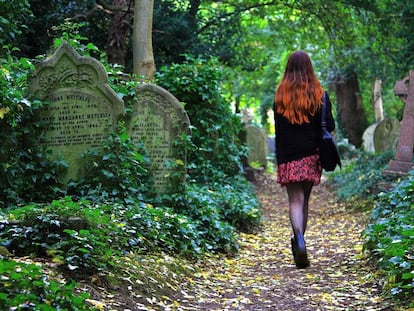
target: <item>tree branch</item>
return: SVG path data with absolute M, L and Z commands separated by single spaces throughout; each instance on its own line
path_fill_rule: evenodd
M 133 8 L 131 8 L 132 1 L 130 1 L 128 2 L 128 6 L 124 6 L 114 5 L 109 4 L 104 0 L 96 0 L 96 4 L 99 6 L 100 6 L 105 10 L 112 12 L 126 12 L 124 13 L 132 12 L 133 10 Z

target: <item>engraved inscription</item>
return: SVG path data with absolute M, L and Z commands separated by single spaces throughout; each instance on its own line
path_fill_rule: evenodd
M 169 176 L 173 173 L 171 168 L 165 164 L 169 161 L 175 161 L 175 157 L 174 140 L 180 135 L 189 130 L 189 122 L 188 117 L 184 110 L 180 105 L 177 99 L 165 90 L 155 85 L 149 84 L 145 84 L 137 88 L 137 100 L 130 123 L 128 127 L 131 139 L 136 142 L 142 142 L 151 160 L 154 184 L 156 190 L 162 193 L 168 188 Z M 184 183 L 185 173 L 183 165 L 182 180 Z M 187 159 L 181 159 L 184 163 Z M 180 172 L 174 171 L 175 175 Z
M 45 143 L 50 147 L 60 147 L 78 145 L 86 145 L 90 147 L 101 147 L 101 143 L 106 137 L 108 130 L 112 125 L 112 114 L 110 113 L 109 104 L 107 109 L 103 109 L 102 104 L 102 100 L 92 94 L 77 92 L 68 92 L 67 94 L 61 93 L 57 96 L 51 97 L 51 103 L 45 108 L 40 116 L 40 120 L 47 122 L 49 126 L 46 128 Z

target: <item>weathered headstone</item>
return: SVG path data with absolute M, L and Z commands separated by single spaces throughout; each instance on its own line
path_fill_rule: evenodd
M 48 122 L 49 126 L 46 130 L 44 143 L 53 153 L 54 157 L 62 157 L 68 164 L 68 169 L 65 175 L 61 176 L 63 181 L 74 180 L 79 178 L 85 165 L 83 155 L 90 148 L 101 148 L 103 142 L 111 131 L 115 129 L 118 118 L 124 113 L 124 105 L 122 100 L 110 87 L 108 83 L 108 77 L 104 67 L 95 59 L 91 57 L 82 57 L 71 47 L 67 43 L 63 43 L 54 54 L 36 66 L 31 85 L 31 94 L 36 98 L 50 102 L 37 116 L 42 120 Z
M 131 138 L 134 142 L 142 142 L 151 161 L 155 187 L 158 192 L 165 192 L 168 188 L 169 178 L 173 172 L 175 174 L 181 174 L 176 168 L 171 168 L 165 164 L 169 161 L 181 160 L 181 172 L 183 182 L 185 177 L 185 158 L 176 159 L 177 150 L 174 141 L 184 133 L 189 133 L 190 122 L 187 114 L 176 98 L 170 93 L 161 87 L 151 84 L 142 84 L 137 89 L 137 100 L 133 108 L 132 116 L 127 125 L 128 131 Z M 181 154 L 185 154 L 185 149 Z
M 267 158 L 268 148 L 267 150 L 268 145 L 267 136 L 264 131 L 264 130 L 256 126 L 252 125 L 248 125 L 246 128 L 246 144 L 249 148 L 249 153 L 248 162 L 250 166 L 253 163 L 258 163 L 262 167 L 267 167 Z
M 400 131 L 400 122 L 396 119 L 387 118 L 377 123 L 374 131 L 373 140 L 375 148 L 375 152 L 378 153 L 384 152 L 395 149 L 398 139 Z
M 379 153 L 395 149 L 398 140 L 400 129 L 400 122 L 396 119 L 387 118 L 382 120 L 377 123 L 371 125 L 364 131 L 363 138 L 363 147 L 365 151 L 375 153 Z
M 414 163 L 412 163 L 414 143 L 414 71 L 410 71 L 409 76 L 402 80 L 396 82 L 394 90 L 395 94 L 401 98 L 405 105 L 399 138 L 395 155 L 395 159 L 390 161 L 388 165 L 388 169 L 384 172 L 391 173 L 404 174 L 414 168 Z
M 374 138 L 374 132 L 377 126 L 377 123 L 371 125 L 364 131 L 362 139 L 363 139 L 363 149 L 368 152 L 375 153 Z

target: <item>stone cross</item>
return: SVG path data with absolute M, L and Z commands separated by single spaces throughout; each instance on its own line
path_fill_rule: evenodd
M 408 77 L 396 82 L 394 90 L 395 94 L 401 98 L 405 105 L 398 143 L 394 160 L 391 160 L 388 165 L 388 169 L 384 172 L 388 173 L 405 174 L 409 171 L 414 168 L 414 163 L 412 163 L 414 143 L 414 71 L 411 70 Z

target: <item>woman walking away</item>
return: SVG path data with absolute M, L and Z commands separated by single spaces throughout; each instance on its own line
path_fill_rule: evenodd
M 291 54 L 288 60 L 283 77 L 276 90 L 275 99 L 276 150 L 277 166 L 277 182 L 286 187 L 289 204 L 289 213 L 293 234 L 291 241 L 293 257 L 297 268 L 307 268 L 309 264 L 304 236 L 308 219 L 308 210 L 309 200 L 312 188 L 320 183 L 322 171 L 319 155 L 319 145 L 321 129 L 321 108 L 324 91 L 316 76 L 309 56 L 304 51 L 296 51 Z M 331 109 L 331 102 L 326 94 L 326 121 L 328 130 L 333 131 L 335 127 Z

